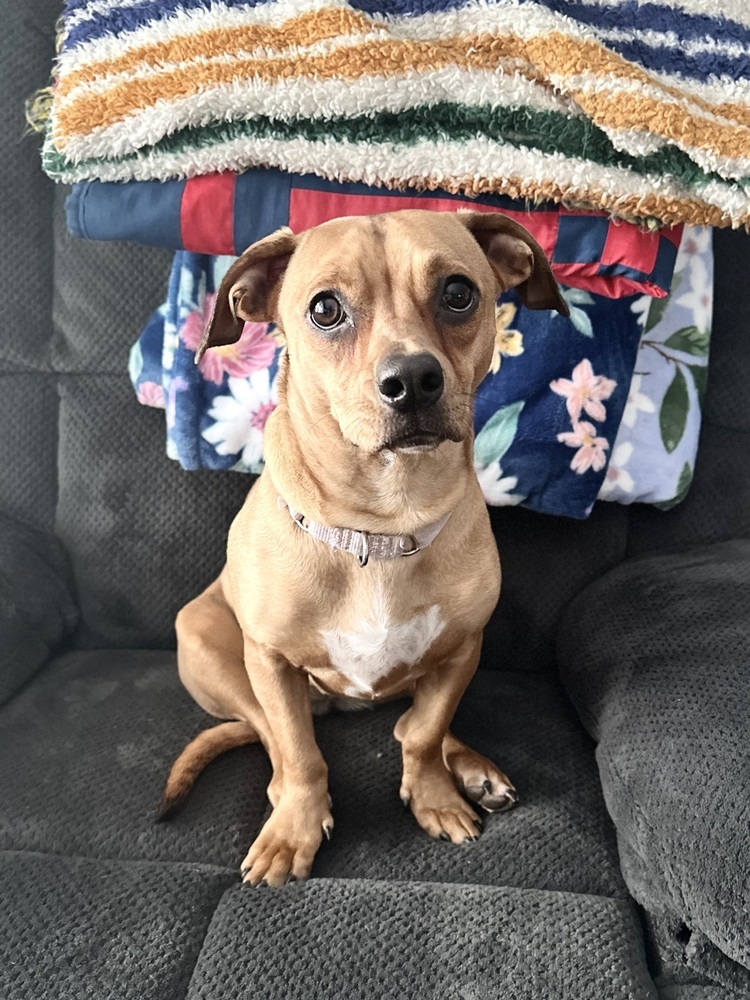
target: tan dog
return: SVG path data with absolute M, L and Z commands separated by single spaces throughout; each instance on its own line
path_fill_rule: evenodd
M 224 280 L 200 351 L 237 341 L 245 321 L 275 320 L 287 338 L 278 387 L 279 405 L 266 424 L 264 469 L 229 531 L 226 567 L 218 579 L 177 617 L 179 674 L 187 690 L 208 713 L 227 721 L 197 736 L 173 765 L 162 804 L 165 815 L 180 804 L 203 765 L 228 748 L 260 740 L 269 754 L 274 773 L 267 793 L 274 808 L 241 867 L 246 883 L 277 885 L 308 875 L 321 841 L 333 828 L 325 762 L 314 739 L 310 694 L 373 701 L 410 693 L 414 701 L 394 728 L 403 750 L 402 798 L 426 833 L 458 843 L 476 839 L 480 820 L 466 799 L 489 811 L 510 808 L 518 800 L 511 782 L 493 763 L 468 748 L 448 731 L 458 703 L 478 664 L 483 630 L 499 596 L 500 572 L 497 551 L 472 461 L 473 394 L 489 369 L 495 337 L 496 293 L 515 285 L 528 307 L 568 312 L 542 250 L 524 228 L 500 214 L 406 211 L 380 216 L 334 220 L 298 236 L 285 228 L 252 246 L 232 265 Z

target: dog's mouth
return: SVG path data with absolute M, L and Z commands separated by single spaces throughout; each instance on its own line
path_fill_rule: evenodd
M 446 441 L 460 442 L 466 436 L 446 418 L 426 420 L 423 414 L 421 418 L 413 416 L 409 419 L 397 421 L 387 428 L 380 449 L 382 451 L 405 453 L 412 453 L 433 451 Z
M 417 452 L 433 450 L 446 440 L 446 436 L 435 433 L 417 432 L 416 433 L 400 435 L 392 438 L 383 445 L 383 450 L 405 452 Z

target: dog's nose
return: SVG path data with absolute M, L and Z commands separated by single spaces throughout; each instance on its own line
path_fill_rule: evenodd
M 432 405 L 437 402 L 443 392 L 444 384 L 444 375 L 441 365 L 433 355 L 427 352 L 408 355 L 392 355 L 381 361 L 376 372 L 377 387 L 382 400 L 395 410 L 401 412 Z

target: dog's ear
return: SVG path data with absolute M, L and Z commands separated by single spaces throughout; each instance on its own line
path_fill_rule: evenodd
M 562 295 L 543 250 L 531 234 L 521 225 L 503 214 L 467 211 L 456 213 L 459 219 L 473 235 L 482 249 L 503 290 L 516 287 L 522 302 L 530 309 L 554 309 L 565 316 L 569 316 L 569 308 Z
M 282 277 L 297 246 L 298 238 L 289 228 L 284 227 L 249 247 L 231 266 L 222 281 L 216 297 L 214 309 L 195 358 L 197 364 L 208 348 L 235 343 L 241 335 L 245 321 L 269 322 L 273 319 Z

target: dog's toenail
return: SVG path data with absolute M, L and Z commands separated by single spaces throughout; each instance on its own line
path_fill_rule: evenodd
M 323 827 L 323 831 L 327 840 L 330 842 L 332 833 L 332 827 L 328 825 L 324 824 Z
M 440 836 L 439 834 L 439 839 L 445 841 L 450 841 L 450 837 L 449 836 L 445 831 L 441 831 Z
M 241 877 L 244 879 L 251 869 L 251 866 L 243 866 L 240 870 Z
M 506 792 L 506 796 L 513 804 L 517 804 L 519 800 L 519 795 L 515 789 L 510 789 Z
M 288 885 L 297 881 L 297 877 L 293 874 L 291 874 L 286 878 L 285 885 Z
M 405 808 L 409 808 L 410 804 L 410 798 L 407 796 L 402 796 L 401 798 L 401 802 L 404 807 Z
M 464 844 L 477 842 L 479 837 L 475 836 L 466 836 L 462 842 Z
M 482 786 L 485 790 L 485 791 L 490 792 L 492 791 L 492 784 L 490 780 L 491 779 L 485 779 Z

